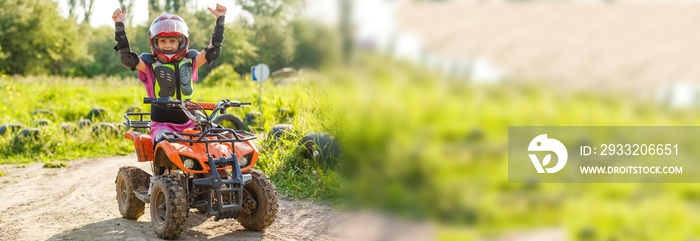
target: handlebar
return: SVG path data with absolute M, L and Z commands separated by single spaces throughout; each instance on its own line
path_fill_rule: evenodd
M 224 113 L 225 109 L 232 107 L 239 107 L 243 105 L 251 105 L 251 102 L 241 102 L 237 101 L 223 100 L 217 103 L 199 102 L 194 102 L 187 100 L 183 100 L 173 99 L 169 97 L 165 98 L 150 98 L 146 97 L 144 100 L 144 104 L 163 104 L 168 107 L 175 108 L 181 108 L 188 117 L 190 119 L 198 124 L 204 124 L 216 118 L 219 113 Z M 192 109 L 213 110 L 212 115 L 207 117 L 207 120 L 201 120 L 187 110 Z

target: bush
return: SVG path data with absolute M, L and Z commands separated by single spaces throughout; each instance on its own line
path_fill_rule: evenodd
M 222 64 L 214 69 L 199 83 L 198 84 L 205 86 L 231 86 L 233 81 L 240 80 L 240 76 L 234 69 L 232 65 L 226 64 Z

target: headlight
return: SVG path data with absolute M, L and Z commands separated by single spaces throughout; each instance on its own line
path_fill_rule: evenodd
M 189 158 L 187 158 L 183 163 L 184 167 L 188 169 L 193 169 L 195 161 L 193 159 Z
M 239 161 L 239 165 L 240 167 L 244 167 L 248 165 L 248 158 L 245 156 L 244 156 L 240 158 Z

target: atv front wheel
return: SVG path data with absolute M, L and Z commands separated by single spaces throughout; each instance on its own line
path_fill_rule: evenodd
M 217 118 L 213 120 L 214 123 L 223 126 L 224 128 L 228 128 L 236 130 L 242 130 L 246 127 L 245 126 L 242 119 L 237 116 L 230 114 L 225 114 L 217 116 Z
M 150 175 L 144 171 L 136 167 L 130 166 L 125 167 L 121 167 L 115 180 L 117 196 L 116 197 L 118 204 L 119 210 L 123 217 L 129 219 L 137 219 L 144 213 L 145 205 L 141 200 L 137 198 L 133 191 L 139 189 L 139 187 L 143 187 L 148 188 Z
M 252 178 L 251 182 L 244 186 L 243 199 L 243 208 L 242 212 L 238 218 L 238 222 L 247 229 L 252 230 L 262 230 L 270 226 L 275 220 L 278 210 L 278 198 L 275 186 L 274 185 L 266 174 L 256 169 L 250 169 L 241 173 L 246 174 L 251 174 Z
M 184 189 L 178 178 L 172 175 L 164 175 L 156 179 L 151 189 L 150 206 L 151 221 L 155 232 L 159 238 L 166 239 L 174 239 L 178 237 L 184 228 L 184 223 L 189 207 Z

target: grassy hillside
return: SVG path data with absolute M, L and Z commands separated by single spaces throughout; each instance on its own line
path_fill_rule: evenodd
M 259 144 L 263 156 L 256 166 L 269 174 L 282 194 L 288 198 L 310 198 L 348 207 L 368 207 L 391 212 L 402 217 L 433 220 L 443 225 L 459 227 L 458 231 L 449 228 L 441 231 L 445 238 L 473 238 L 495 235 L 506 231 L 555 226 L 565 228 L 571 240 L 685 240 L 700 236 L 698 214 L 700 191 L 695 184 L 509 184 L 507 177 L 507 127 L 513 125 L 579 125 L 594 126 L 615 125 L 698 125 L 698 115 L 691 110 L 667 110 L 631 96 L 608 94 L 560 93 L 537 86 L 476 86 L 453 80 L 445 80 L 406 64 L 390 63 L 383 59 L 367 59 L 363 63 L 340 69 L 330 69 L 305 75 L 303 83 L 275 86 L 269 82 L 264 85 L 262 123 L 250 129 L 265 134 L 273 124 L 288 123 L 295 126 L 293 138 L 275 142 L 261 136 Z M 51 77 L 8 77 L 0 81 L 0 119 L 2 123 L 16 122 L 29 123 L 35 110 L 49 108 L 57 114 L 56 123 L 78 121 L 92 108 L 99 106 L 109 109 L 101 121 L 122 122 L 121 114 L 130 106 L 139 105 L 145 93 L 139 80 L 106 78 L 84 79 L 63 79 Z M 132 152 L 131 142 L 120 137 L 99 136 L 95 142 L 87 131 L 66 134 L 55 127 L 43 128 L 40 140 L 16 146 L 8 134 L 0 139 L 0 163 L 63 160 L 76 158 L 126 154 Z M 224 68 L 214 70 L 210 78 L 198 83 L 195 99 L 199 101 L 214 101 L 225 98 L 257 103 L 258 86 Z M 297 142 L 301 136 L 315 132 L 331 133 L 343 146 L 344 153 L 337 165 L 328 166 L 301 157 Z M 279 116 L 276 110 L 287 106 L 292 114 L 290 119 Z M 258 107 L 252 106 L 229 111 L 242 116 Z

